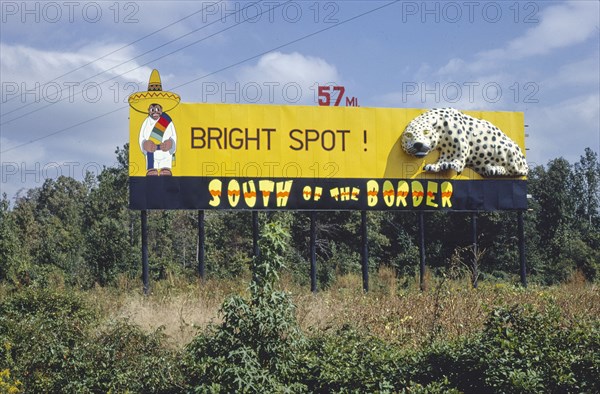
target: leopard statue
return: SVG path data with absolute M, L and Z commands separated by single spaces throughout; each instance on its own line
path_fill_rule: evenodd
M 436 149 L 441 153 L 436 163 L 425 165 L 423 169 L 428 172 L 438 172 L 448 170 L 454 170 L 459 174 L 467 167 L 484 177 L 493 176 L 526 176 L 528 172 L 528 166 L 525 158 L 519 146 L 497 127 L 488 121 L 472 117 L 452 108 L 432 109 L 413 119 L 407 126 L 401 136 L 402 147 L 405 152 L 419 158 L 424 157 Z

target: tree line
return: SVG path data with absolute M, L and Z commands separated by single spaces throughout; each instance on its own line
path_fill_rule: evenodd
M 109 285 L 122 276 L 138 278 L 141 273 L 140 253 L 141 241 L 139 212 L 128 210 L 128 144 L 116 150 L 117 164 L 103 169 L 98 175 L 89 174 L 81 181 L 65 176 L 45 180 L 42 186 L 20 191 L 11 202 L 4 193 L 0 202 L 0 280 L 17 285 L 43 285 L 53 278 L 60 278 L 70 285 L 84 288 Z M 590 281 L 598 281 L 600 265 L 600 165 L 597 153 L 588 147 L 578 162 L 571 163 L 561 157 L 531 168 L 528 180 L 529 210 L 525 215 L 526 250 L 529 280 L 543 284 L 553 284 L 565 281 L 577 271 Z M 518 271 L 517 217 L 515 212 L 483 212 L 478 214 L 478 235 L 479 253 L 474 258 L 471 250 L 470 215 L 456 212 L 425 213 L 427 266 L 435 274 L 472 275 L 475 263 L 481 280 L 516 280 Z M 160 280 L 172 275 L 195 276 L 197 269 L 197 215 L 195 211 L 150 211 L 148 216 L 150 271 L 152 280 Z M 414 278 L 419 264 L 417 212 L 376 211 L 367 213 L 369 241 L 369 270 L 375 270 L 383 266 L 392 267 L 400 278 Z M 207 274 L 216 277 L 236 276 L 248 272 L 252 255 L 252 232 L 251 211 L 207 211 L 205 217 Z M 317 219 L 317 272 L 319 287 L 327 286 L 337 275 L 360 271 L 360 211 L 318 212 Z M 301 283 L 309 282 L 309 216 L 306 212 L 260 212 L 261 222 L 276 220 L 283 225 L 293 237 L 285 252 L 288 271 Z

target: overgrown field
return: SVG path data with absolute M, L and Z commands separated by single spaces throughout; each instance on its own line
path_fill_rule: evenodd
M 171 279 L 154 284 L 151 296 L 143 297 L 137 281 L 123 280 L 114 286 L 77 291 L 52 282 L 47 288 L 0 288 L 0 392 L 332 392 L 456 392 L 477 393 L 600 392 L 600 296 L 597 287 L 576 277 L 561 286 L 523 288 L 506 284 L 482 283 L 479 289 L 472 289 L 467 281 L 430 278 L 427 292 L 420 292 L 415 280 L 399 280 L 385 268 L 371 278 L 371 292 L 363 294 L 359 275 L 339 276 L 331 287 L 314 295 L 287 277 L 276 280 L 271 263 L 266 265 L 264 281 L 257 283 L 256 279 L 210 280 L 203 283 Z
M 285 275 L 276 286 L 291 295 L 296 308 L 295 316 L 302 330 L 308 332 L 333 330 L 349 326 L 387 341 L 409 346 L 419 346 L 438 335 L 443 339 L 458 338 L 481 330 L 489 310 L 497 307 L 528 304 L 543 309 L 552 305 L 558 307 L 565 319 L 591 318 L 600 316 L 600 296 L 597 285 L 587 283 L 578 275 L 568 283 L 551 287 L 531 285 L 526 289 L 517 285 L 483 282 L 478 289 L 473 289 L 468 280 L 446 280 L 438 278 L 428 278 L 428 291 L 420 292 L 416 277 L 409 280 L 396 278 L 391 270 L 383 269 L 371 276 L 369 293 L 362 292 L 362 278 L 358 273 L 339 276 L 330 287 L 313 295 L 308 286 L 301 286 Z M 148 332 L 161 328 L 174 347 L 184 347 L 199 330 L 206 328 L 211 323 L 221 323 L 222 317 L 218 312 L 227 297 L 234 295 L 248 295 L 249 276 L 236 279 L 212 279 L 205 282 L 193 282 L 174 279 L 154 283 L 149 297 L 141 295 L 140 281 L 122 281 L 118 287 L 99 287 L 79 293 L 88 301 L 99 306 L 101 314 L 106 320 L 126 319 Z

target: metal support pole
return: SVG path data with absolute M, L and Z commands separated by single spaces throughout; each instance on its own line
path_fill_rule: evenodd
M 521 284 L 525 287 L 527 287 L 526 266 L 525 244 L 524 223 L 524 211 L 518 211 L 518 234 L 520 266 L 520 274 Z
M 259 226 L 258 211 L 252 211 L 252 218 L 253 240 L 253 255 L 254 257 L 258 257 L 260 253 L 259 244 L 258 245 L 259 233 Z
M 419 212 L 418 217 L 419 241 L 420 263 L 420 286 L 421 292 L 425 290 L 425 241 L 424 218 L 423 212 Z
M 472 266 L 472 284 L 473 288 L 478 288 L 478 263 L 479 265 L 478 257 L 478 253 L 477 230 L 477 212 L 472 212 L 471 215 L 472 244 L 472 251 L 473 255 Z
M 361 223 L 362 241 L 362 245 L 361 249 L 362 253 L 362 271 L 363 291 L 368 293 L 369 289 L 369 282 L 368 259 L 368 244 L 367 213 L 364 209 L 361 213 Z
M 201 280 L 205 280 L 205 214 L 204 210 L 198 210 L 198 216 L 197 214 L 198 222 L 198 232 L 197 249 L 197 253 L 198 273 Z
M 148 251 L 148 238 L 147 215 L 147 211 L 142 209 L 141 214 L 141 219 L 142 253 L 142 269 L 143 291 L 144 295 L 149 295 L 149 274 Z
M 311 292 L 316 293 L 317 291 L 316 254 L 316 212 L 312 211 L 310 214 L 310 268 L 311 288 Z

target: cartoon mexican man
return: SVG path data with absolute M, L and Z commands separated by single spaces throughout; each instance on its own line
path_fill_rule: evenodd
M 177 139 L 175 127 L 171 117 L 166 113 L 178 105 L 180 101 L 179 95 L 171 92 L 162 91 L 160 76 L 157 70 L 153 70 L 150 77 L 148 91 L 135 93 L 129 97 L 129 103 L 136 111 L 147 113 L 148 116 L 141 125 L 139 136 L 139 145 L 146 158 L 146 176 L 168 176 L 172 175 L 173 160 L 176 149 Z

